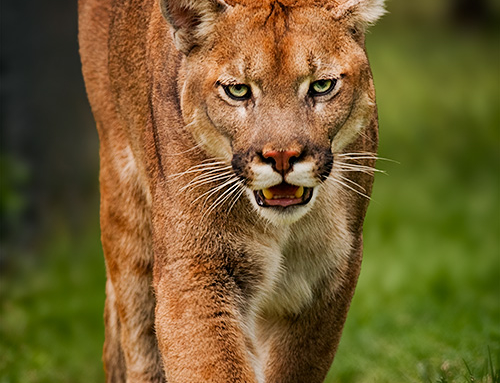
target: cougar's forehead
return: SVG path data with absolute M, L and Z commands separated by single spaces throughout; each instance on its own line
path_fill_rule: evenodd
M 345 45 L 350 43 L 342 24 L 327 11 L 320 8 L 308 8 L 304 7 L 280 9 L 269 7 L 257 8 L 237 7 L 241 9 L 229 11 L 218 30 L 218 40 L 224 42 L 216 44 L 214 54 L 217 54 L 219 62 L 231 76 L 237 76 L 244 80 L 255 80 L 264 89 L 271 85 L 274 89 L 281 81 L 288 86 L 316 72 L 341 72 L 341 62 L 350 63 L 345 58 L 343 52 L 350 51 Z M 242 18 L 242 12 L 247 16 Z

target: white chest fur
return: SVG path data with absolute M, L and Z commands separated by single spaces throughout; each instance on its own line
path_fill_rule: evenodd
M 253 248 L 264 263 L 264 277 L 260 292 L 254 301 L 253 313 L 259 314 L 298 314 L 314 300 L 314 292 L 319 281 L 326 277 L 336 278 L 335 271 L 342 268 L 347 261 L 352 245 L 352 237 L 347 228 L 347 221 L 346 212 L 341 203 L 333 198 L 323 198 L 319 196 L 314 209 L 302 219 L 292 225 L 279 228 L 269 229 L 279 231 L 278 235 L 273 235 L 274 239 Z

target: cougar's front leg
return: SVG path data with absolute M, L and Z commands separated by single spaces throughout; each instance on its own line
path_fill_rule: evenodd
M 220 244 L 221 239 L 200 230 L 196 232 L 189 227 L 195 226 L 196 218 L 190 222 L 162 221 L 155 223 L 155 272 L 154 283 L 157 300 L 156 313 L 156 331 L 168 382 L 177 383 L 209 382 L 216 383 L 257 383 L 252 363 L 251 342 L 245 333 L 242 309 L 244 298 L 241 289 L 237 282 L 237 271 L 230 265 L 233 254 L 225 253 Z M 169 244 L 164 240 L 167 235 Z M 160 233 L 169 232 L 164 236 Z
M 115 292 L 109 276 L 108 275 L 106 285 L 106 296 L 104 316 L 105 326 L 105 340 L 103 350 L 103 360 L 105 365 L 106 377 L 107 382 L 115 383 L 124 382 L 126 381 L 126 366 L 121 345 L 121 328 Z
M 106 323 L 104 358 L 107 382 L 119 383 L 154 382 L 165 382 L 154 331 L 154 297 L 152 289 L 152 261 L 150 218 L 148 199 L 141 185 L 133 157 L 128 148 L 113 152 L 107 151 L 101 145 L 101 219 L 102 241 L 106 262 L 108 279 L 105 318 Z
M 266 361 L 265 372 L 266 382 L 279 383 L 322 383 L 331 365 L 338 346 L 360 269 L 361 250 L 357 250 L 350 261 L 348 266 L 343 275 L 336 273 L 330 277 L 325 279 L 317 293 L 317 297 L 313 304 L 298 315 L 293 315 L 269 318 L 261 323 L 262 334 L 265 339 Z

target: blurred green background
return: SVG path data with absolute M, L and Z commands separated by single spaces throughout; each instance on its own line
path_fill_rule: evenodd
M 380 120 L 380 156 L 397 162 L 379 161 L 377 166 L 389 175 L 378 175 L 365 227 L 365 256 L 361 275 L 339 350 L 327 382 L 498 382 L 500 371 L 500 58 L 500 2 L 493 0 L 421 0 L 416 2 L 389 0 L 388 13 L 368 34 L 368 49 L 376 83 Z M 0 253 L 0 383 L 29 382 L 103 382 L 101 360 L 105 274 L 98 229 L 98 142 L 81 80 L 76 37 L 76 4 L 67 0 L 51 0 L 46 2 L 3 0 L 1 18 Z

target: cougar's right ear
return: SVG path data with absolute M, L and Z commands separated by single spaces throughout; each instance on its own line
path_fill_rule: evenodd
M 358 28 L 364 32 L 368 26 L 373 25 L 380 17 L 386 13 L 384 4 L 385 0 L 334 0 L 332 8 L 334 9 L 338 17 L 348 17 L 354 24 Z
M 163 15 L 173 29 L 175 44 L 178 50 L 187 55 L 191 51 L 193 47 L 202 43 L 211 32 L 213 26 L 217 18 L 228 6 L 221 0 L 159 0 L 161 11 Z

